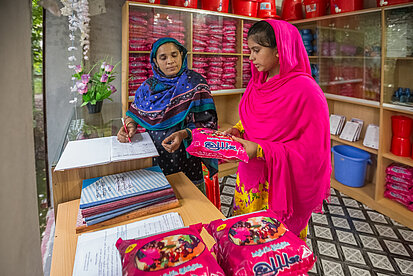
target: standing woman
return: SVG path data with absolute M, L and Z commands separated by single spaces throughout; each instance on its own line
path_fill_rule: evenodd
M 250 59 L 251 63 L 252 77 L 242 98 L 239 107 L 240 123 L 225 132 L 233 135 L 235 140 L 243 144 L 250 158 L 248 163 L 240 162 L 237 175 L 234 208 L 234 215 L 242 214 L 268 208 L 274 211 L 291 231 L 302 238 L 306 236 L 306 227 L 313 211 L 321 211 L 323 200 L 330 196 L 330 175 L 331 171 L 330 148 L 329 119 L 328 107 L 324 94 L 312 77 L 308 57 L 298 30 L 289 23 L 279 20 L 266 20 L 255 23 L 248 32 L 248 45 L 251 51 Z
M 191 138 L 191 129 L 198 127 L 217 129 L 217 114 L 207 81 L 197 72 L 187 69 L 187 50 L 175 39 L 166 37 L 160 39 L 153 44 L 150 59 L 154 76 L 148 79 L 137 89 L 134 100 L 126 114 L 125 124 L 128 131 L 128 134 L 122 126 L 117 135 L 119 142 L 128 142 L 128 136 L 132 137 L 136 132 L 138 125 L 146 129 L 153 141 L 160 155 L 153 160 L 154 165 L 159 165 L 165 175 L 182 172 L 205 194 L 205 187 L 202 169 L 201 159 L 187 154 L 184 145 L 189 145 Z M 213 159 L 203 160 L 209 170 L 212 177 L 217 171 L 217 160 Z

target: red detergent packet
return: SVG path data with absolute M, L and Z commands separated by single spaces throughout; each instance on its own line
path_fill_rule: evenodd
M 275 214 L 270 210 L 266 210 L 257 212 L 214 221 L 209 224 L 204 226 L 209 233 L 216 239 L 216 243 L 211 250 L 216 254 L 218 262 L 227 276 L 235 275 L 239 276 L 256 275 L 302 275 L 306 273 L 311 269 L 317 259 L 305 243 L 286 228 L 281 222 L 277 220 Z
M 121 256 L 122 268 L 123 275 L 157 276 L 158 275 L 167 276 L 184 275 L 188 276 L 193 275 L 200 275 L 205 276 L 209 275 L 220 276 L 225 276 L 222 269 L 219 266 L 216 260 L 211 254 L 199 234 L 202 228 L 202 224 L 196 224 L 189 227 L 175 230 L 140 239 L 122 240 L 120 237 L 116 243 L 116 246 Z
M 234 141 L 229 135 L 225 135 L 221 132 L 215 130 L 204 128 L 197 128 L 192 131 L 192 143 L 187 148 L 187 152 L 192 155 L 203 158 L 214 158 L 221 159 L 242 161 L 248 163 L 249 158 L 244 148 L 241 143 Z
M 413 179 L 413 168 L 409 166 L 395 163 L 393 163 L 386 168 L 386 173 L 392 175 L 402 178 L 411 179 Z

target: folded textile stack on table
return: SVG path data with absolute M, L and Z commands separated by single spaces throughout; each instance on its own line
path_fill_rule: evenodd
M 388 198 L 396 201 L 404 205 L 411 211 L 413 211 L 413 168 L 408 166 L 394 163 L 386 168 L 386 188 L 384 196 Z
M 80 232 L 129 219 L 159 211 L 165 210 L 179 206 L 179 203 L 172 188 L 159 166 L 155 166 L 149 168 L 89 179 L 83 180 L 76 232 Z

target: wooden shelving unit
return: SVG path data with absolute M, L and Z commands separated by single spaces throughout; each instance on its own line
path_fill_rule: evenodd
M 413 91 L 413 79 L 411 75 L 413 68 L 413 56 L 394 56 L 394 51 L 390 51 L 392 56 L 387 56 L 388 50 L 392 50 L 392 44 L 399 45 L 394 41 L 389 41 L 389 32 L 391 27 L 388 21 L 395 12 L 398 25 L 404 13 L 408 15 L 413 13 L 413 3 L 395 5 L 309 19 L 291 22 L 300 29 L 318 29 L 317 47 L 319 52 L 309 57 L 310 63 L 319 65 L 320 78 L 320 85 L 324 91 L 328 102 L 330 113 L 345 115 L 347 120 L 358 118 L 365 121 L 360 140 L 356 142 L 345 141 L 336 136 L 331 135 L 332 146 L 342 144 L 353 146 L 365 150 L 371 154 L 373 161 L 368 168 L 365 185 L 360 188 L 353 188 L 342 184 L 335 180 L 333 171 L 331 179 L 331 186 L 372 208 L 413 229 L 413 213 L 400 203 L 384 198 L 386 167 L 395 162 L 413 167 L 413 159 L 409 157 L 400 157 L 391 153 L 391 116 L 396 115 L 403 115 L 413 118 L 413 104 L 396 104 L 391 101 L 392 94 L 398 87 L 409 88 Z M 367 124 L 380 125 L 380 139 L 379 150 L 368 148 L 362 144 Z M 353 56 L 341 55 L 339 46 L 334 49 L 335 54 L 326 55 L 323 42 L 333 42 L 339 45 L 351 44 L 358 46 L 357 53 Z M 332 79 L 332 74 L 337 72 L 345 74 L 339 70 L 349 66 L 355 68 L 360 67 L 361 72 L 359 77 Z M 372 95 L 365 93 L 366 88 L 373 82 L 371 78 L 371 71 L 374 66 L 378 70 L 375 82 L 379 81 L 379 97 L 371 99 Z M 336 88 L 341 85 L 355 85 L 359 82 L 362 84 L 359 94 L 351 96 L 346 95 L 346 86 Z M 366 54 L 365 49 L 376 49 L 372 55 Z M 351 41 L 350 36 L 359 36 L 358 41 Z M 400 36 L 400 40 L 413 38 L 411 37 Z M 342 34 L 349 33 L 348 37 Z M 365 24 L 369 21 L 373 24 Z M 363 45 L 357 44 L 362 41 Z M 404 27 L 408 29 L 413 26 Z M 397 47 L 396 51 L 401 51 Z
M 413 79 L 411 75 L 413 67 L 413 56 L 387 57 L 388 14 L 394 11 L 407 10 L 413 13 L 413 3 L 369 9 L 290 22 L 300 29 L 308 28 L 319 29 L 317 47 L 319 52 L 309 56 L 310 64 L 317 64 L 320 74 L 320 84 L 326 96 L 330 113 L 344 115 L 347 119 L 360 118 L 365 123 L 358 142 L 349 142 L 331 135 L 331 145 L 344 144 L 354 146 L 370 153 L 374 162 L 368 169 L 365 186 L 358 188 L 354 188 L 343 185 L 335 180 L 332 173 L 331 186 L 372 208 L 413 229 L 413 213 L 402 205 L 383 197 L 385 186 L 385 168 L 393 162 L 413 166 L 413 158 L 396 156 L 390 152 L 391 138 L 391 116 L 400 114 L 413 118 L 413 107 L 393 104 L 390 100 L 392 92 L 398 87 L 409 87 L 413 92 Z M 250 56 L 242 51 L 242 34 L 244 22 L 257 21 L 261 19 L 194 9 L 183 9 L 175 7 L 131 2 L 127 1 L 123 7 L 122 84 L 122 96 L 124 114 L 133 98 L 128 96 L 128 54 L 149 54 L 149 51 L 129 51 L 129 12 L 130 8 L 152 12 L 179 13 L 187 24 L 188 65 L 192 67 L 192 58 L 197 55 L 210 56 L 238 56 L 236 67 L 238 73 L 236 89 L 212 91 L 218 114 L 220 130 L 224 130 L 234 125 L 239 119 L 237 110 L 239 102 L 245 89 L 242 85 L 242 58 Z M 192 47 L 193 24 L 195 16 L 215 16 L 221 18 L 232 18 L 237 20 L 237 53 L 224 53 L 194 52 Z M 380 141 L 379 150 L 365 147 L 362 143 L 368 123 L 380 126 Z M 340 45 L 356 45 L 357 51 L 355 55 L 341 54 L 339 47 L 329 54 L 323 53 L 323 42 L 336 42 Z M 220 164 L 219 177 L 236 172 L 237 163 Z M 351 86 L 356 93 L 349 95 L 345 91 Z M 370 89 L 373 84 L 377 86 L 378 81 L 379 87 L 376 92 Z M 342 73 L 343 78 L 335 78 Z

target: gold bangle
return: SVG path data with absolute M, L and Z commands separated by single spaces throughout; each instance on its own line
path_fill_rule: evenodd
M 133 119 L 132 121 L 127 122 L 126 125 L 126 129 L 130 123 L 134 123 Z M 137 126 L 137 124 L 134 124 L 135 129 Z

